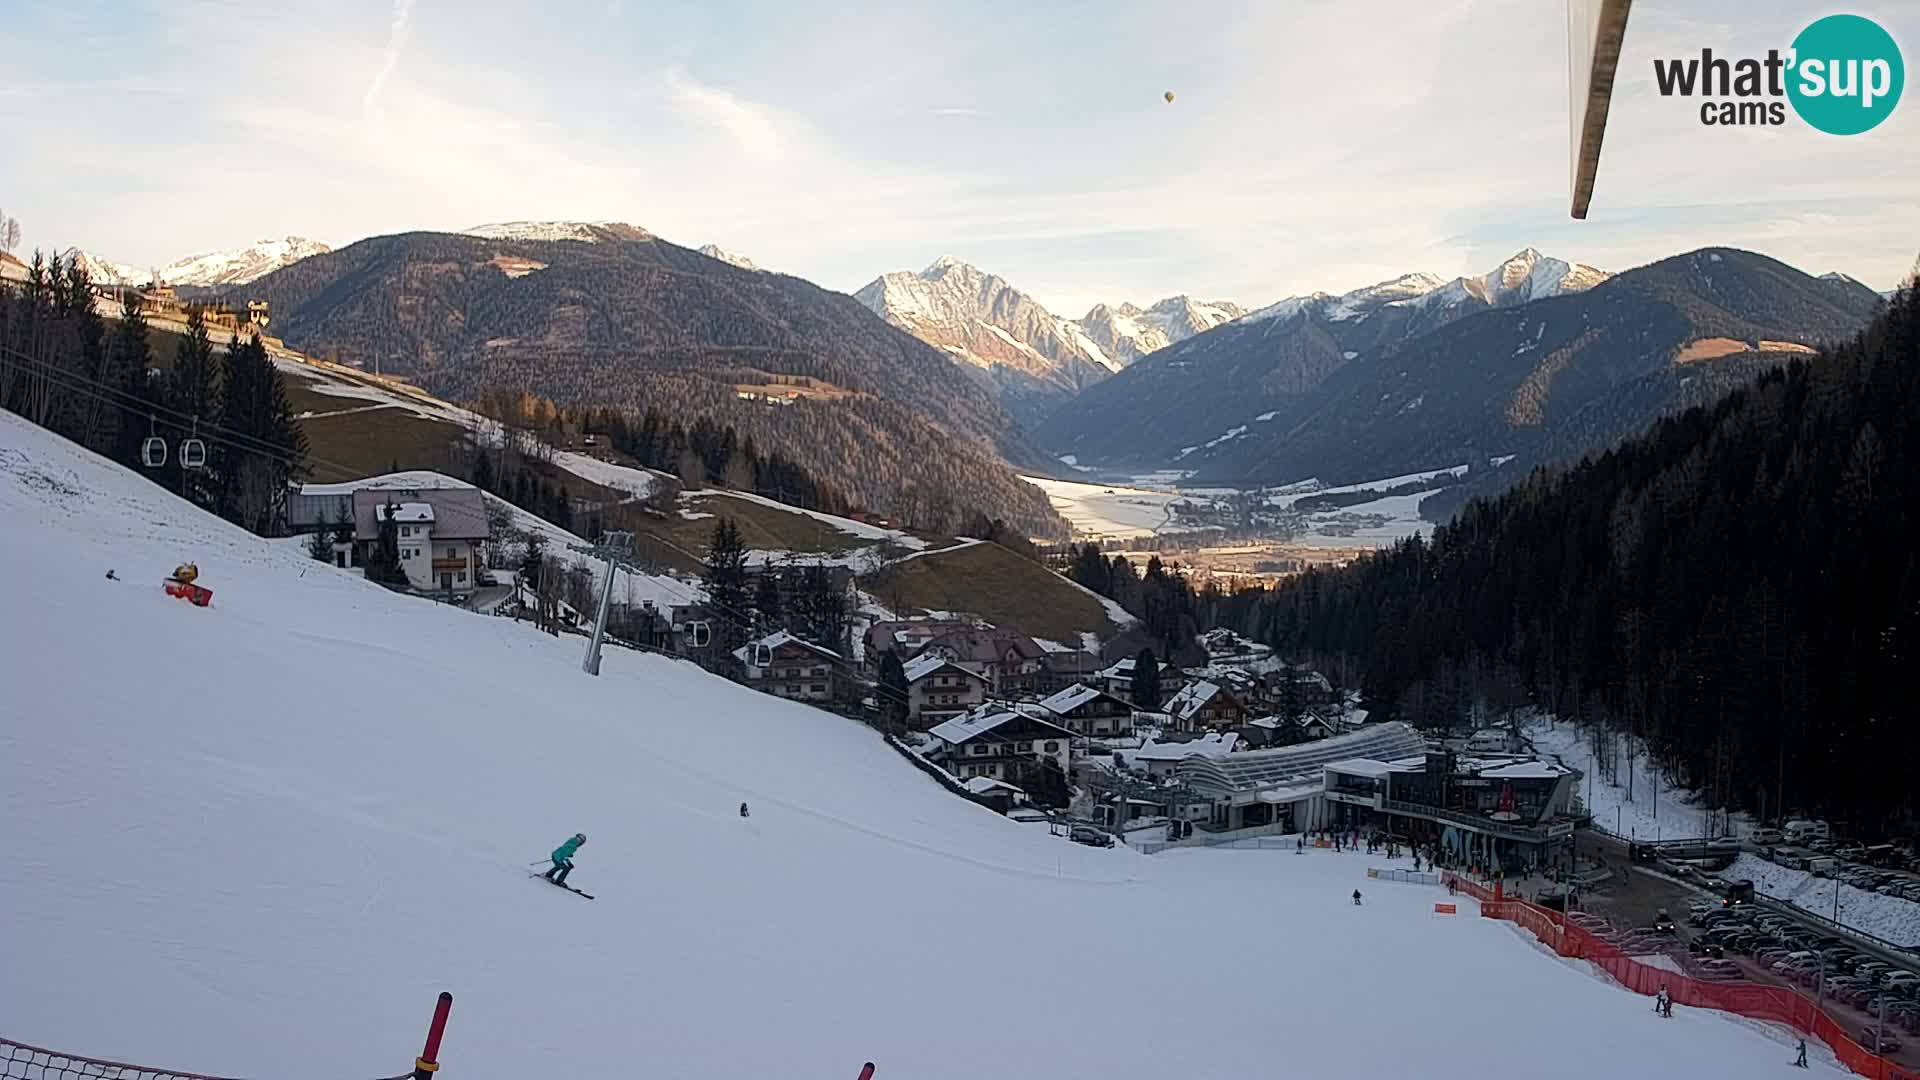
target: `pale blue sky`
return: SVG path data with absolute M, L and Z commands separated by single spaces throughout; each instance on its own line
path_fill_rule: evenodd
M 1705 129 L 1691 104 L 1653 93 L 1652 57 L 1763 53 L 1834 7 L 1791 0 L 1637 0 L 1591 219 L 1567 218 L 1565 8 L 1559 0 L 1296 0 L 942 4 L 620 0 L 531 4 L 477 0 L 65 2 L 15 6 L 0 23 L 0 207 L 22 220 L 26 248 L 76 245 L 139 266 L 291 232 L 342 245 L 372 234 L 519 219 L 627 220 L 689 247 L 712 242 L 840 290 L 953 253 L 1003 275 L 1064 315 L 1094 303 L 1189 293 L 1259 305 L 1303 290 L 1351 288 L 1413 269 L 1449 274 L 1483 270 L 1524 245 L 1616 270 L 1707 243 L 1755 248 L 1815 272 L 1837 268 L 1890 288 L 1920 255 L 1920 101 L 1906 100 L 1878 130 L 1848 139 L 1823 136 L 1794 120 L 1781 129 Z M 1843 8 L 1879 19 L 1916 59 L 1920 4 L 1865 0 Z

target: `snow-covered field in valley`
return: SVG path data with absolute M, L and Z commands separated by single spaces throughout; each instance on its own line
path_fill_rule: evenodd
M 1054 509 L 1071 523 L 1077 540 L 1131 539 L 1167 533 L 1192 532 L 1204 527 L 1175 519 L 1171 506 L 1190 500 L 1204 502 L 1210 497 L 1237 494 L 1232 488 L 1169 489 L 1069 481 L 1033 476 L 1022 477 L 1045 492 Z M 1386 546 L 1417 533 L 1430 533 L 1432 524 L 1418 517 L 1418 504 L 1430 491 L 1416 494 L 1387 496 L 1352 506 L 1303 514 L 1305 529 L 1294 541 L 1302 546 L 1367 549 Z M 1273 505 L 1291 507 L 1296 500 L 1313 494 L 1379 490 L 1398 484 L 1464 472 L 1460 470 L 1440 470 L 1360 484 L 1325 489 L 1310 481 L 1290 486 L 1268 498 Z M 1141 484 L 1157 478 L 1135 478 Z
M 1506 923 L 1430 913 L 1437 889 L 1368 883 L 1365 856 L 1198 850 L 1156 856 L 1081 847 L 952 797 L 853 721 L 749 692 L 673 660 L 612 650 L 598 680 L 579 672 L 581 641 L 396 595 L 230 526 L 10 415 L 0 415 L 0 558 L 16 568 L 0 665 L 0 894 L 5 914 L 0 1036 L 84 1054 L 215 1074 L 309 1078 L 387 1075 L 409 1068 L 437 991 L 457 995 L 442 1058 L 448 1080 L 585 1075 L 652 1078 L 849 1077 L 871 1059 L 881 1080 L 1012 1075 L 1110 1078 L 1474 1076 L 1511 1069 L 1577 1080 L 1670 1076 L 1797 1077 L 1787 1036 L 1689 1009 L 1656 1021 L 1643 999 L 1547 955 Z M 528 866 L 577 829 L 588 834 L 573 881 L 599 897 L 588 902 L 529 878 Z M 215 600 L 202 610 L 164 596 L 158 581 L 182 559 L 196 560 Z

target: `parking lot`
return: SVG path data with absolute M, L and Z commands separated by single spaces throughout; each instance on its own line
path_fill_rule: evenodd
M 1878 1023 L 1878 998 L 1886 997 L 1888 1047 L 1883 1055 L 1909 1068 L 1920 1068 L 1920 974 L 1913 959 L 1884 953 L 1800 920 L 1792 911 L 1763 903 L 1726 908 L 1707 890 L 1675 881 L 1635 866 L 1621 882 L 1587 895 L 1584 914 L 1572 915 L 1634 956 L 1666 958 L 1656 962 L 1706 981 L 1744 981 L 1791 986 L 1804 995 L 1824 997 L 1823 1004 L 1857 1042 L 1870 1048 Z M 1662 910 L 1672 919 L 1672 934 L 1655 929 Z
M 1868 892 L 1920 902 L 1920 875 L 1912 868 L 1920 863 L 1920 857 L 1908 855 L 1890 845 L 1880 848 L 1815 839 L 1804 845 L 1747 843 L 1746 850 L 1790 869 L 1809 870 L 1817 877 L 1833 879 Z M 1870 853 L 1877 861 L 1867 861 Z

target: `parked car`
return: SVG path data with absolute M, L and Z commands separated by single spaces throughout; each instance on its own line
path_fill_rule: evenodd
M 1779 829 L 1770 827 L 1754 830 L 1748 838 L 1756 844 L 1767 845 L 1776 845 L 1782 842 L 1784 835 Z
M 1089 846 L 1102 847 L 1112 847 L 1115 843 L 1114 837 L 1110 834 L 1089 826 L 1077 825 L 1072 827 L 1069 834 L 1072 841 Z
M 1899 1041 L 1893 1037 L 1891 1033 L 1881 1034 L 1876 1026 L 1867 1026 L 1862 1029 L 1860 1041 L 1861 1046 L 1871 1052 L 1883 1055 L 1898 1053 L 1902 1047 Z

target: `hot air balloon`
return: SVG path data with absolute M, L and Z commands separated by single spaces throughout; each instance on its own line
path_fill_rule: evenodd
M 1167 103 L 1173 103 L 1175 95 L 1170 89 L 1164 93 L 1164 98 Z

